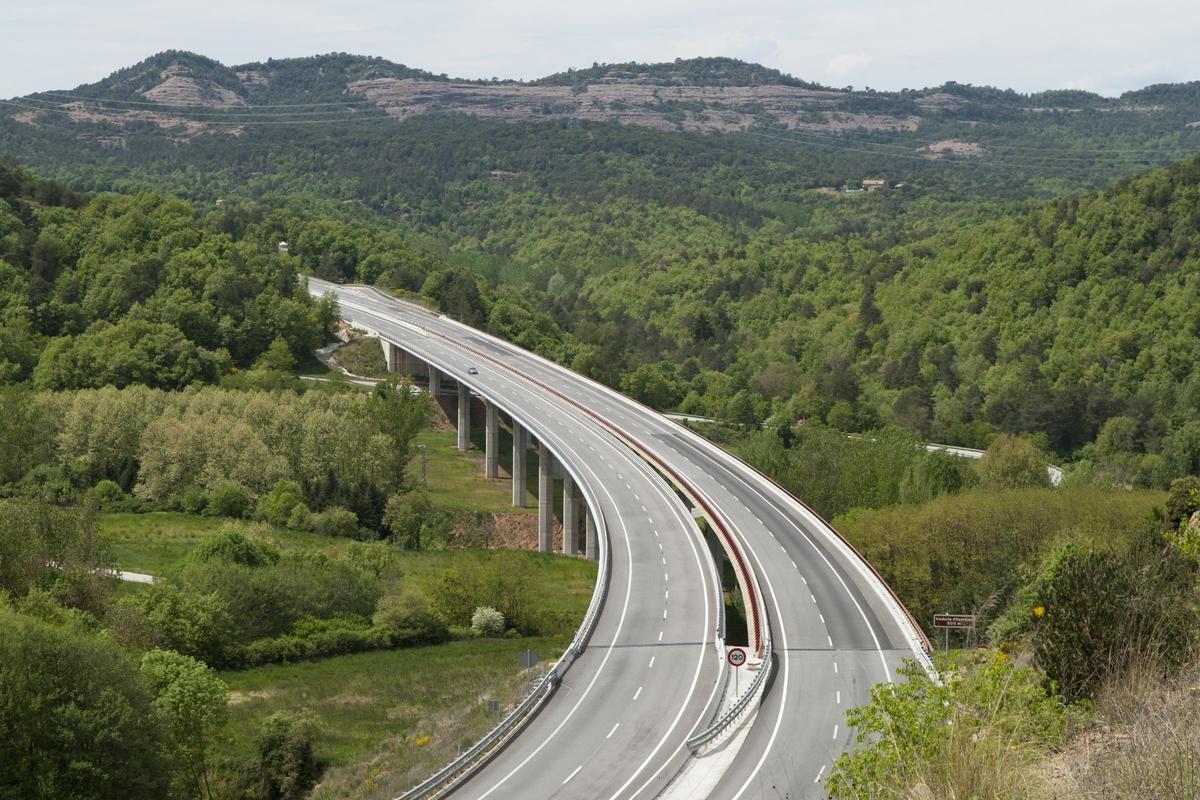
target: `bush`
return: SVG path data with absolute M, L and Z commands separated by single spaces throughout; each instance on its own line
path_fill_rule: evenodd
M 286 526 L 293 508 L 299 503 L 303 503 L 305 498 L 300 485 L 294 481 L 281 480 L 275 484 L 268 493 L 259 498 L 255 511 L 255 519 L 268 522 L 281 527 Z
M 105 479 L 99 482 L 92 488 L 91 493 L 102 510 L 109 512 L 131 510 L 136 504 L 115 481 Z
M 875 685 L 868 704 L 849 710 L 847 720 L 856 730 L 857 748 L 838 757 L 827 785 L 831 798 L 908 798 L 912 797 L 1019 798 L 1031 796 L 1022 786 L 1022 767 L 1061 744 L 1066 726 L 1066 710 L 1061 700 L 1048 691 L 1040 673 L 1031 668 L 1015 668 L 1001 652 L 971 653 L 957 662 L 939 664 L 944 682 L 936 683 L 918 666 L 908 661 L 899 671 L 907 680 Z
M 289 513 L 286 525 L 288 529 L 300 531 L 312 531 L 314 523 L 313 515 L 309 508 L 303 503 L 296 503 Z
M 239 484 L 233 481 L 218 481 L 209 494 L 207 506 L 204 513 L 210 516 L 221 516 L 235 518 L 241 518 L 245 516 L 250 504 L 250 499 L 245 489 Z
M 190 486 L 178 496 L 178 506 L 185 512 L 192 514 L 199 514 L 203 513 L 208 503 L 208 495 L 200 488 L 196 486 Z
M 530 563 L 525 554 L 509 551 L 499 551 L 489 556 L 488 562 L 463 564 L 457 570 L 443 572 L 430 583 L 427 591 L 431 610 L 448 625 L 465 627 L 470 625 L 474 611 L 481 606 L 488 606 L 499 611 L 508 624 L 527 634 L 537 635 L 543 633 L 537 628 L 535 615 L 531 613 L 528 583 Z
M 258 782 L 257 797 L 261 800 L 301 800 L 320 774 L 320 766 L 316 760 L 313 745 L 315 721 L 310 714 L 282 711 L 271 715 L 263 721 L 258 738 Z
M 317 533 L 326 536 L 334 537 L 357 538 L 359 534 L 358 519 L 355 513 L 341 507 L 335 506 L 313 516 L 312 521 L 313 530 Z
M 993 441 L 979 461 L 979 470 L 985 484 L 991 488 L 1000 489 L 1014 489 L 1030 487 L 1045 487 L 1049 484 L 1045 457 L 1030 440 L 1006 434 L 1000 434 Z
M 506 625 L 504 615 L 496 609 L 482 605 L 473 612 L 471 620 L 471 628 L 482 636 L 493 637 L 498 637 L 503 635 Z
M 396 594 L 386 595 L 378 602 L 373 619 L 374 626 L 387 632 L 393 646 L 407 646 L 442 643 L 449 638 L 449 631 L 445 623 L 431 612 L 423 595 L 413 589 Z
M 266 543 L 253 541 L 238 529 L 228 526 L 220 531 L 205 538 L 189 555 L 190 559 L 199 563 L 215 560 L 252 567 L 257 567 L 277 563 L 281 557 L 278 550 Z
M 1200 509 L 1200 477 L 1190 476 L 1173 480 L 1170 486 L 1166 509 L 1167 519 L 1172 525 L 1177 525 Z
M 1019 619 L 1024 619 L 1037 662 L 1069 701 L 1092 696 L 1102 683 L 1137 664 L 1150 664 L 1173 669 L 1183 664 L 1195 640 L 1195 567 L 1170 547 L 1163 548 L 1154 528 L 1150 530 L 1147 542 L 1122 555 L 1070 545 L 1059 547 L 1045 559 L 1034 579 L 1022 591 L 1007 616 L 1020 618 L 1006 627 L 1019 629 Z

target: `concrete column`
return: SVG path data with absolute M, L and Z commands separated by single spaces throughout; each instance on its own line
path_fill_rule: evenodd
M 539 550 L 544 553 L 549 553 L 553 551 L 553 542 L 554 502 L 553 492 L 554 486 L 554 459 L 548 449 L 543 443 L 539 443 L 538 523 L 539 543 Z
M 577 522 L 578 498 L 575 483 L 571 476 L 568 474 L 563 477 L 563 554 L 572 556 L 576 555 L 578 548 L 578 526 Z
M 485 401 L 485 477 L 491 479 L 497 478 L 498 473 L 498 415 L 496 406 L 490 402 Z
M 585 513 L 586 521 L 586 534 L 585 555 L 588 560 L 598 560 L 598 549 L 597 532 L 592 510 L 588 508 Z
M 458 388 L 458 423 L 457 450 L 464 452 L 469 449 L 470 437 L 470 392 L 467 386 L 460 382 Z
M 398 359 L 399 349 L 384 339 L 379 339 L 380 343 L 386 363 L 386 368 L 389 373 L 399 371 Z
M 441 371 L 431 364 L 429 366 L 429 394 L 436 400 L 441 390 Z
M 526 505 L 527 490 L 526 485 L 526 474 L 528 439 L 528 431 L 514 419 L 512 427 L 513 440 L 512 445 L 512 506 L 523 509 Z

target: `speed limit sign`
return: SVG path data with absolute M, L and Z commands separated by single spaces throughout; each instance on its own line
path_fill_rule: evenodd
M 740 667 L 745 664 L 747 656 L 745 650 L 739 647 L 733 647 L 728 649 L 727 654 L 727 662 L 733 667 Z

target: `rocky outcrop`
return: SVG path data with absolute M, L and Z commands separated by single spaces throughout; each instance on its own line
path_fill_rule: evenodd
M 558 119 L 617 122 L 662 130 L 737 131 L 766 123 L 798 130 L 915 130 L 920 118 L 912 116 L 873 115 L 836 111 L 846 93 L 777 85 L 736 87 L 662 86 L 638 82 L 612 82 L 592 84 L 580 92 L 568 86 L 511 84 L 480 84 L 410 79 L 383 78 L 350 83 L 349 92 L 366 98 L 399 120 L 431 112 L 453 112 L 506 122 L 523 122 Z

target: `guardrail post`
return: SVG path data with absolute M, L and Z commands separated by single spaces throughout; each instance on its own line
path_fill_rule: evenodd
M 539 442 L 538 518 L 539 550 L 544 553 L 553 552 L 553 523 L 554 499 L 553 495 L 554 481 L 554 458 L 544 443 Z
M 523 509 L 526 505 L 527 492 L 526 476 L 528 441 L 528 432 L 519 422 L 514 419 L 512 425 L 512 506 Z
M 457 450 L 464 452 L 469 449 L 470 435 L 470 392 L 468 387 L 460 382 L 458 386 L 458 404 L 457 415 L 458 419 L 457 442 Z
M 498 473 L 498 418 L 496 405 L 485 399 L 485 477 L 491 479 L 497 478 Z
M 578 526 L 577 522 L 578 500 L 575 483 L 568 473 L 563 479 L 563 510 L 562 514 L 563 528 L 563 554 L 570 556 L 575 556 L 578 550 Z

